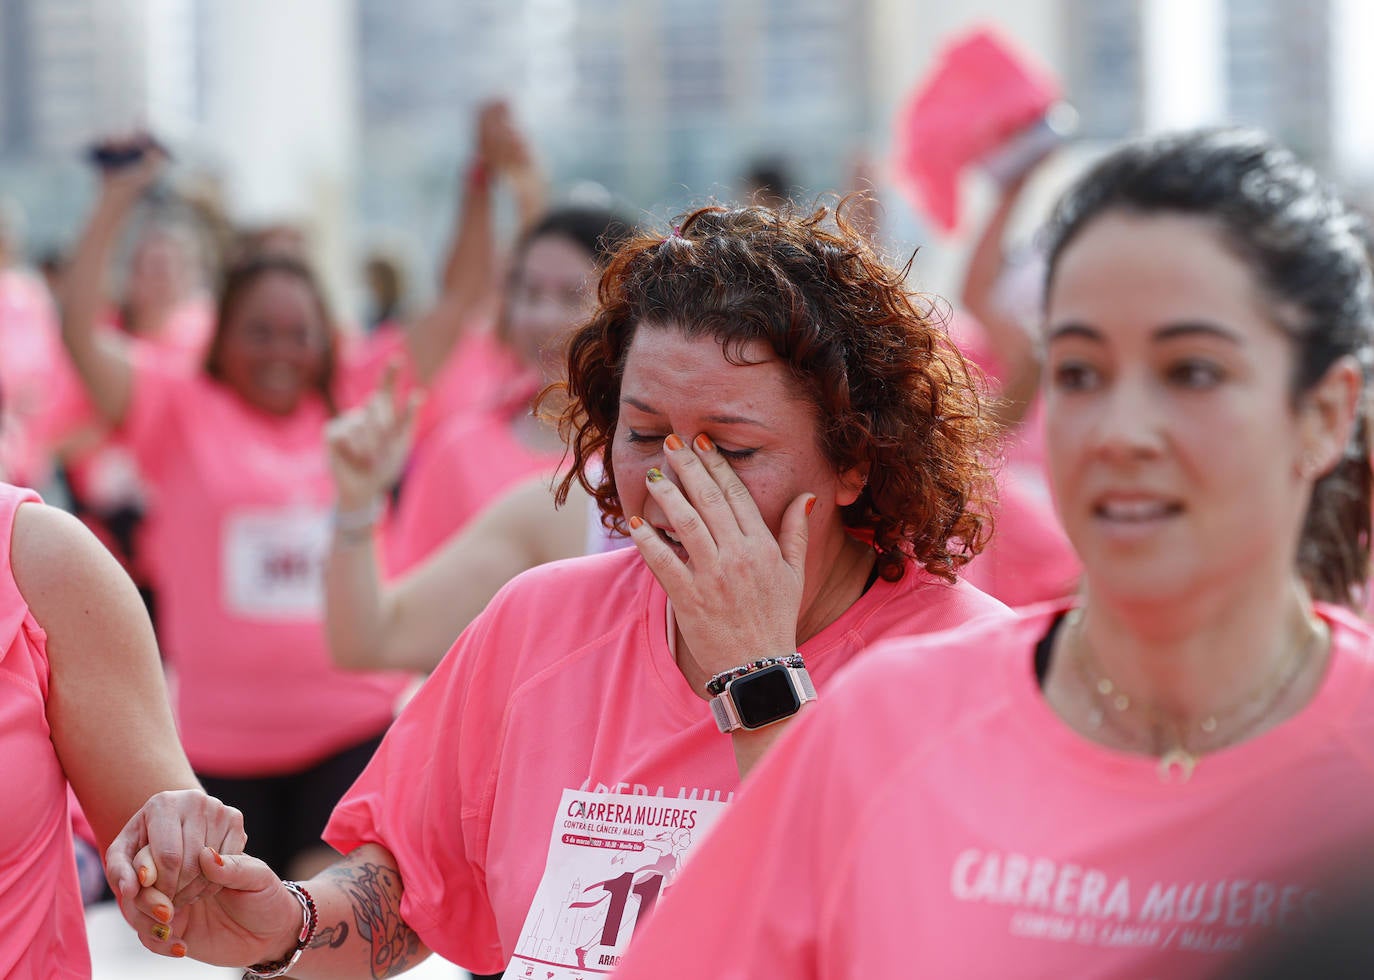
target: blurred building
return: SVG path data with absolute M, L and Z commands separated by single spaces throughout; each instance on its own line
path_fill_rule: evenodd
M 871 81 L 866 50 L 871 26 L 870 0 L 359 0 L 364 219 L 375 226 L 422 228 L 431 246 L 447 232 L 457 171 L 466 157 L 473 110 L 483 98 L 502 94 L 511 100 L 557 185 L 591 180 L 633 205 L 666 211 L 711 196 L 732 196 L 746 167 L 760 156 L 778 159 L 790 169 L 804 194 L 843 185 L 851 155 L 871 133 Z
M 1333 158 L 1333 38 L 1338 28 L 1333 21 L 1333 4 L 1328 0 L 1226 0 L 1224 51 L 1228 117 L 1234 121 L 1264 127 L 1312 162 L 1326 167 Z

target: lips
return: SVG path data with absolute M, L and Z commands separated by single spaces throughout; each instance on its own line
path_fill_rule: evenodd
M 1109 499 L 1096 503 L 1093 509 L 1096 516 L 1115 521 L 1138 523 L 1166 518 L 1182 512 L 1181 504 L 1161 499 Z
M 666 528 L 654 526 L 660 538 L 684 563 L 688 561 L 689 556 L 687 551 L 680 541 L 673 532 Z

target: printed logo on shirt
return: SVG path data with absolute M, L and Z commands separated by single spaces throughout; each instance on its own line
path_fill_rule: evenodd
M 1309 924 L 1317 915 L 1322 893 L 1300 884 L 1240 879 L 1140 882 L 1099 869 L 1046 858 L 968 848 L 957 854 L 951 869 L 950 886 L 953 897 L 960 902 L 1008 906 L 1008 932 L 1024 938 L 1107 947 L 1138 947 L 1206 953 L 1235 953 L 1263 931 Z
M 323 609 L 322 570 L 329 539 L 328 514 L 313 508 L 298 508 L 238 511 L 227 516 L 223 528 L 223 596 L 227 613 L 244 618 L 273 621 L 310 620 L 319 618 Z
M 648 796 L 727 803 L 733 801 L 734 791 L 709 788 L 680 786 L 672 789 L 662 784 L 654 787 L 639 783 L 621 782 L 610 784 L 596 781 L 595 784 L 590 777 L 579 787 L 579 791 L 601 794 L 622 794 L 638 796 Z
M 506 974 L 552 980 L 576 980 L 613 971 L 640 923 L 644 921 L 679 873 L 690 851 L 724 810 L 724 802 L 678 799 L 644 793 L 637 795 L 598 793 L 569 789 L 564 792 L 554 824 L 545 870 Z

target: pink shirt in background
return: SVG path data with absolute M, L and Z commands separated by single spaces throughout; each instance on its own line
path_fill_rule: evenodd
M 998 498 L 994 518 L 994 534 L 983 552 L 961 572 L 974 585 L 1014 607 L 1063 597 L 1075 591 L 1082 567 L 1063 529 L 1053 504 L 1045 466 L 1045 419 L 1042 399 L 1037 396 L 1023 422 L 1003 437 L 1003 461 L 998 476 Z M 1001 369 L 996 353 L 990 348 L 980 325 L 965 312 L 955 319 L 951 332 L 961 351 L 995 381 Z
M 321 565 L 329 537 L 328 517 L 333 497 L 322 434 L 328 411 L 318 398 L 309 399 L 288 418 L 261 413 L 199 370 L 181 370 L 143 353 L 136 362 L 133 399 L 121 434 L 157 493 L 159 512 L 148 541 L 159 575 L 159 639 L 172 671 L 180 735 L 193 766 L 205 774 L 234 777 L 296 771 L 380 732 L 390 720 L 405 677 L 342 672 L 329 661 L 322 628 Z
M 51 475 L 49 421 L 54 405 L 54 374 L 65 359 L 56 312 L 43 280 L 25 270 L 0 268 L 0 472 L 9 482 L 29 486 L 41 486 Z
M 423 444 L 418 446 L 402 486 L 394 523 L 390 526 L 387 544 L 388 572 L 394 576 L 416 566 L 502 493 L 527 478 L 547 472 L 551 477 L 564 458 L 564 451 L 543 452 L 530 449 L 517 438 L 512 422 L 528 403 L 530 391 L 519 392 L 514 408 L 509 401 L 480 412 L 468 413 L 438 425 Z
M 636 550 L 626 550 L 539 566 L 512 581 L 465 632 L 393 726 L 372 762 L 335 811 L 324 838 L 344 854 L 367 842 L 381 843 L 396 857 L 405 885 L 401 914 L 432 950 L 477 972 L 495 972 L 506 966 L 540 880 L 558 804 L 565 788 L 727 801 L 739 786 L 732 740 L 718 732 L 706 701 L 690 688 L 668 650 L 666 596 Z M 982 616 L 1007 617 L 1005 607 L 966 584 L 948 585 L 913 567 L 899 584 L 879 580 L 835 622 L 800 648 L 818 688 L 825 690 L 836 671 L 878 638 L 948 628 Z
M 497 340 L 490 330 L 475 325 L 467 329 L 426 387 L 425 398 L 417 419 L 414 440 L 416 447 L 423 445 L 433 431 L 447 421 L 509 397 L 510 390 L 526 390 L 531 384 L 513 351 Z M 361 404 L 379 385 L 389 362 L 399 364 L 397 391 L 403 395 L 413 389 L 416 383 L 403 324 L 385 323 L 368 335 L 343 341 L 340 398 L 343 404 Z
M 89 977 L 91 972 L 73 845 L 67 781 L 52 741 L 46 713 L 50 676 L 45 633 L 30 611 L 15 582 L 10 558 L 14 516 L 21 503 L 40 499 L 33 493 L 0 483 L 0 756 L 3 760 L 4 802 L 0 807 L 0 975 L 12 980 L 47 980 L 54 977 Z
M 1321 907 L 1322 876 L 1374 830 L 1374 636 L 1345 612 L 1319 607 L 1334 636 L 1332 664 L 1317 696 L 1298 716 L 1246 742 L 1202 758 L 1189 781 L 1161 781 L 1155 759 L 1112 751 L 1076 735 L 1046 704 L 1034 675 L 1034 650 L 1061 609 L 1040 607 L 1011 622 L 990 622 L 940 636 L 894 641 L 872 651 L 768 757 L 673 887 L 615 975 L 630 980 L 670 976 L 728 978 L 1006 977 L 1149 978 L 1188 979 L 1215 976 L 1230 955 L 1287 926 L 1305 924 Z

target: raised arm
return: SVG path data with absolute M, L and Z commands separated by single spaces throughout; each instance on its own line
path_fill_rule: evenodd
M 100 334 L 96 326 L 105 301 L 103 285 L 114 243 L 142 193 L 155 181 L 165 163 L 165 154 L 147 138 L 126 143 L 105 143 L 111 149 L 143 148 L 143 159 L 116 169 L 102 169 L 100 189 L 95 208 L 63 274 L 59 289 L 63 342 L 96 409 L 105 420 L 116 425 L 124 420 L 132 395 L 133 371 L 129 347 L 122 337 Z
M 1005 268 L 1004 241 L 1008 225 L 1028 181 L 1035 168 L 1031 168 L 1002 186 L 994 209 L 981 230 L 969 260 L 961 293 L 961 304 L 982 324 L 1004 368 L 997 400 L 989 409 L 1003 427 L 1014 427 L 1025 417 L 1039 385 L 1041 366 L 1039 353 L 1033 332 L 1004 311 L 996 299 L 996 288 Z
M 409 449 L 414 404 L 398 409 L 393 391 L 395 369 L 390 369 L 381 387 L 365 405 L 334 420 L 327 429 L 327 444 L 340 513 L 324 567 L 326 634 L 333 661 L 346 669 L 431 671 L 456 638 L 509 579 L 538 564 L 583 553 L 588 523 L 585 493 L 577 492 L 563 509 L 555 509 L 547 477 L 532 478 L 495 501 L 424 563 L 392 585 L 383 585 L 375 538 L 368 520 L 379 512 L 381 497 L 398 476 Z
M 476 151 L 465 175 L 457 227 L 443 267 L 440 302 L 410 327 L 406 335 L 417 380 L 424 385 L 439 371 L 467 324 L 483 309 L 493 304 L 498 287 L 497 254 L 493 216 L 493 197 L 498 182 L 505 179 L 515 197 L 522 230 L 536 221 L 544 206 L 544 183 L 522 134 L 515 126 L 505 103 L 494 102 L 482 106 L 476 121 Z

